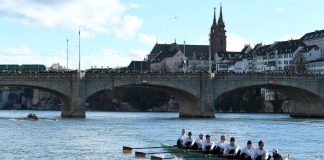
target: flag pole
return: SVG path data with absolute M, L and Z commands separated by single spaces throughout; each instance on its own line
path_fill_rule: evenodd
M 67 41 L 67 60 L 66 64 L 67 62 L 67 67 L 66 67 L 68 71 L 69 66 L 68 68 L 68 37 L 66 43 Z
M 79 73 L 81 73 L 81 66 L 80 68 L 81 63 L 80 60 L 81 62 L 80 57 L 80 26 L 79 28 Z

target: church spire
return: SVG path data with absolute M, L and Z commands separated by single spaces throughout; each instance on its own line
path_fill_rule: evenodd
M 220 27 L 221 28 L 225 28 L 225 25 L 223 20 L 222 7 L 222 3 L 220 6 L 220 15 L 218 20 L 218 24 Z
M 214 16 L 213 21 L 212 28 L 215 28 L 217 24 L 216 21 L 216 7 L 214 7 Z

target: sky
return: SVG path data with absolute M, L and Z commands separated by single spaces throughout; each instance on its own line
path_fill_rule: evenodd
M 79 28 L 81 36 L 80 40 L 81 68 L 85 69 L 93 67 L 114 67 L 127 66 L 131 60 L 143 60 L 156 43 L 171 43 L 176 42 L 181 45 L 185 40 L 187 44 L 208 44 L 208 35 L 212 23 L 214 7 L 216 7 L 216 14 L 218 18 L 220 5 L 222 4 L 227 38 L 227 51 L 239 51 L 247 44 L 254 45 L 261 42 L 265 44 L 286 40 L 299 38 L 306 33 L 324 29 L 323 9 L 324 1 L 320 0 L 231 0 L 141 0 L 0 0 L 0 64 L 43 64 L 50 67 L 53 63 L 59 63 L 66 68 L 68 58 L 68 68 L 77 70 L 79 58 Z M 67 38 L 68 40 L 68 53 L 67 50 Z

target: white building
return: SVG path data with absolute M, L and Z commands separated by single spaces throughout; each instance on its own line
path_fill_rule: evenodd
M 307 61 L 315 60 L 321 58 L 321 52 L 319 48 L 315 45 L 311 46 L 307 46 L 300 40 L 290 40 L 286 41 L 276 42 L 270 45 L 266 45 L 258 44 L 248 53 L 245 56 L 253 57 L 252 60 L 248 61 L 248 66 L 246 69 L 247 72 L 285 72 L 289 71 L 290 72 L 294 71 L 294 59 L 297 54 L 302 53 Z
M 160 51 L 158 55 L 151 61 L 150 66 L 150 70 L 153 71 L 160 71 L 173 72 L 177 72 L 182 71 L 182 72 L 186 69 L 185 66 L 187 59 L 176 44 L 175 43 L 171 45 L 171 46 L 164 50 Z
M 313 32 L 307 33 L 303 36 L 302 35 L 301 39 L 305 44 L 309 46 L 316 45 L 320 48 L 321 52 L 321 57 L 324 57 L 324 30 L 317 30 Z
M 319 59 L 307 62 L 306 67 L 309 72 L 309 73 L 316 74 L 324 74 L 324 58 L 320 58 L 322 59 Z
M 232 66 L 236 61 L 236 59 L 242 55 L 241 52 L 218 52 L 213 54 L 209 52 L 209 45 L 196 45 L 178 44 L 174 43 L 172 44 L 156 44 L 148 56 L 147 62 L 150 64 L 151 71 L 158 71 L 166 67 L 161 66 L 167 66 L 171 65 L 172 70 L 176 70 L 177 65 L 180 63 L 179 69 L 176 71 L 181 71 L 185 70 L 186 72 L 205 71 L 205 72 L 209 71 L 209 67 L 214 72 L 215 70 L 228 72 L 228 66 L 230 62 Z M 173 48 L 177 48 L 183 54 L 175 60 L 174 53 L 169 53 L 175 49 Z M 173 59 L 164 61 L 163 59 L 173 57 Z M 181 56 L 183 61 L 179 62 L 179 58 L 181 61 Z
M 265 101 L 270 101 L 275 100 L 275 92 L 271 90 L 265 88 L 261 88 L 261 94 L 263 97 Z
M 34 89 L 33 93 L 32 104 L 35 105 L 41 101 L 45 99 L 49 99 L 51 97 L 51 93 L 37 89 Z

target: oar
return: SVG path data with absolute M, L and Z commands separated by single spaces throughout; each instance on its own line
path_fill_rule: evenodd
M 167 157 L 163 158 L 165 157 L 151 156 L 151 160 L 160 160 L 171 159 L 175 159 L 175 157 Z M 198 156 L 186 156 L 188 157 L 184 156 L 186 157 L 180 157 L 183 158 L 201 158 L 199 157 L 209 158 L 209 155 L 200 155 Z
M 172 151 L 158 152 L 152 152 L 148 153 L 140 152 L 136 151 L 135 153 L 135 157 L 144 157 L 148 154 L 155 154 L 170 153 L 179 153 L 179 151 Z
M 145 147 L 135 148 L 124 146 L 123 147 L 123 152 L 126 153 L 131 153 L 133 149 L 145 149 L 160 148 L 170 148 L 174 146 L 166 146 L 152 147 Z
M 170 159 L 174 159 L 174 157 L 164 157 L 166 158 L 163 157 L 151 156 L 151 160 L 163 160 Z

